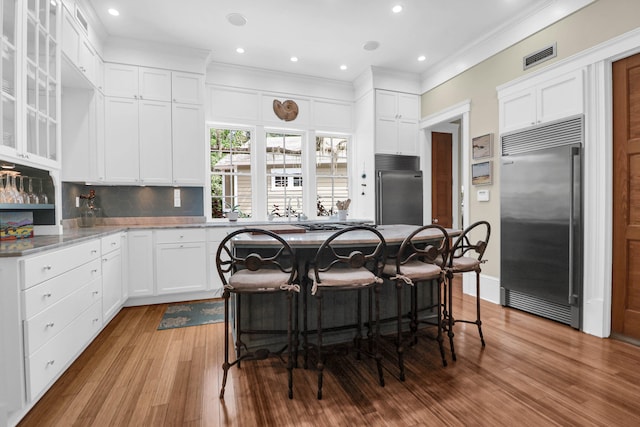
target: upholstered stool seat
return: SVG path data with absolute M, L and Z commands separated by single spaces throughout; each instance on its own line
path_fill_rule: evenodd
M 477 325 L 482 347 L 485 347 L 485 342 L 482 327 L 480 308 L 480 282 L 481 264 L 485 262 L 483 258 L 490 236 L 491 229 L 490 224 L 486 221 L 477 221 L 464 230 L 462 234 L 458 237 L 452 246 L 446 266 L 447 285 L 448 289 L 447 295 L 448 303 L 445 313 L 445 317 L 447 320 L 445 324 L 449 337 L 452 359 L 456 361 L 456 356 L 454 344 L 454 333 L 453 328 L 456 323 L 469 323 Z M 475 320 L 457 319 L 452 312 L 452 294 L 453 278 L 454 274 L 463 273 L 471 273 L 474 272 L 476 277 L 476 316 Z M 480 240 L 472 240 L 472 234 L 477 238 L 479 233 Z M 473 241 L 477 243 L 470 243 Z
M 281 237 L 271 231 L 255 228 L 244 228 L 233 232 L 226 236 L 218 247 L 216 255 L 216 265 L 223 287 L 225 329 L 223 374 L 222 385 L 219 397 L 223 400 L 229 369 L 245 360 L 261 360 L 273 355 L 283 360 L 282 353 L 287 349 L 288 393 L 289 398 L 293 398 L 293 369 L 297 352 L 297 326 L 294 331 L 293 313 L 297 311 L 297 297 L 300 287 L 295 281 L 297 276 L 297 264 L 295 255 L 287 242 Z M 249 294 L 283 293 L 287 299 L 287 330 L 250 329 L 244 326 L 242 321 L 241 296 Z M 287 344 L 276 352 L 266 348 L 250 351 L 242 340 L 243 334 L 287 335 Z M 257 235 L 264 239 L 263 248 L 256 252 L 245 254 L 242 249 L 234 246 L 234 240 L 243 234 Z M 234 362 L 229 360 L 230 317 L 229 300 L 234 293 L 236 306 L 235 314 L 236 356 Z M 255 386 L 262 387 L 261 383 Z M 294 295 L 296 303 L 294 308 Z
M 402 309 L 403 291 L 406 286 L 410 286 L 410 339 L 412 343 L 416 343 L 419 323 L 428 323 L 433 324 L 433 320 L 428 321 L 424 316 L 420 317 L 420 313 L 429 310 L 431 320 L 435 309 L 435 324 L 437 328 L 435 339 L 438 343 L 442 359 L 443 365 L 447 365 L 443 343 L 442 288 L 445 276 L 444 272 L 445 262 L 448 258 L 449 244 L 449 237 L 445 229 L 438 225 L 433 224 L 417 228 L 404 239 L 397 253 L 393 256 L 389 256 L 383 268 L 383 276 L 388 279 L 394 281 L 397 292 L 397 320 L 396 347 L 398 359 L 400 381 L 405 381 L 404 357 L 405 347 L 405 334 L 402 327 L 404 315 Z M 438 286 L 434 301 L 427 307 L 418 308 L 418 288 L 427 283 Z M 426 234 L 431 237 L 425 240 Z
M 303 305 L 303 332 L 304 366 L 308 365 L 309 348 L 308 335 L 315 332 L 317 337 L 316 347 L 318 380 L 317 398 L 322 400 L 323 386 L 323 375 L 326 356 L 323 345 L 323 334 L 329 331 L 356 329 L 354 341 L 358 359 L 361 352 L 360 343 L 362 339 L 362 312 L 361 291 L 367 289 L 369 293 L 368 323 L 369 327 L 369 354 L 375 358 L 380 386 L 384 386 L 381 354 L 378 347 L 379 329 L 379 293 L 382 280 L 379 276 L 386 256 L 386 244 L 382 235 L 374 228 L 367 226 L 354 226 L 345 228 L 335 233 L 325 240 L 318 250 L 312 262 L 306 265 L 307 273 L 304 278 Z M 323 307 L 324 293 L 333 291 L 357 292 L 356 321 L 355 325 L 345 325 L 338 327 L 323 329 Z M 368 241 L 373 236 L 376 243 L 356 250 L 345 247 L 340 242 L 340 237 L 348 233 L 356 233 L 360 236 L 366 233 Z M 310 331 L 308 327 L 307 292 L 310 283 L 312 284 L 311 293 L 317 303 L 317 325 L 315 331 Z M 371 306 L 373 290 L 375 297 L 374 307 Z M 330 307 L 326 314 L 331 316 Z

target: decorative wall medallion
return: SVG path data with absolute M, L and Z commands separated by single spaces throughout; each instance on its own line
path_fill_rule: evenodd
M 278 101 L 276 98 L 273 102 L 273 109 L 276 116 L 282 120 L 287 121 L 291 121 L 295 120 L 298 114 L 298 106 L 295 101 L 291 100 L 287 100 L 283 102 Z

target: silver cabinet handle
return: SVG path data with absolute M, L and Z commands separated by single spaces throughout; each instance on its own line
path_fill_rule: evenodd
M 51 323 L 48 323 L 44 326 L 47 328 L 52 327 L 54 326 L 54 322 L 49 322 Z
M 42 268 L 45 270 L 51 270 L 52 268 L 52 266 L 50 265 L 46 265 Z
M 46 293 L 42 296 L 45 298 L 49 298 L 53 295 L 50 293 Z
M 49 360 L 46 365 L 47 366 L 54 365 L 55 361 L 56 360 Z

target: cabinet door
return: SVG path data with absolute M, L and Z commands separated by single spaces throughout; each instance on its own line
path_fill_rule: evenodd
M 120 64 L 108 63 L 104 67 L 105 88 L 105 95 L 108 96 L 128 98 L 136 99 L 139 93 L 138 88 L 138 67 Z
M 397 114 L 397 93 L 388 91 L 378 90 L 376 91 L 375 108 L 376 118 L 388 118 L 395 119 Z
M 139 78 L 138 86 L 140 99 L 170 102 L 171 100 L 171 72 L 167 70 L 140 67 L 138 76 Z
M 206 251 L 204 242 L 192 243 L 160 244 L 156 245 L 156 273 L 158 294 L 166 294 L 182 292 L 201 291 L 206 289 L 207 282 L 206 279 Z
M 92 126 L 94 119 L 92 92 L 82 89 L 66 88 L 61 102 L 62 114 L 65 118 L 73 117 L 73 120 L 65 120 L 62 129 L 62 179 L 66 181 L 91 181 L 94 171 L 92 160 Z
M 397 139 L 398 143 L 397 148 L 399 154 L 406 155 L 410 155 L 414 156 L 418 155 L 418 148 L 419 126 L 417 121 L 411 120 L 406 120 L 402 118 L 398 120 L 398 135 Z
M 206 142 L 204 128 L 204 121 L 202 107 L 197 105 L 181 104 L 173 104 L 172 109 L 172 139 L 173 179 L 174 184 L 193 185 L 203 185 L 205 166 L 204 159 L 206 158 L 205 151 Z
M 172 72 L 172 101 L 176 103 L 199 104 L 203 104 L 203 91 L 202 76 L 196 74 L 176 72 Z
M 500 100 L 500 128 L 502 133 L 524 128 L 536 124 L 536 106 L 535 91 L 530 89 L 510 95 Z
M 375 144 L 377 153 L 396 154 L 398 153 L 398 126 L 396 118 L 377 117 L 376 119 L 375 132 Z
M 95 134 L 95 142 L 94 146 L 95 152 L 92 158 L 92 163 L 95 167 L 95 172 L 91 175 L 99 182 L 103 182 L 105 179 L 105 98 L 101 91 L 94 91 L 95 111 L 95 124 L 94 128 Z
M 538 123 L 543 123 L 568 117 L 583 112 L 583 82 L 582 69 L 576 72 L 553 79 L 538 86 L 537 90 L 538 104 L 537 113 Z
M 153 254 L 153 244 L 152 231 L 148 230 L 142 231 L 128 231 L 128 264 L 130 267 L 127 272 L 129 287 L 129 294 L 131 297 L 150 296 L 154 294 L 154 277 Z
M 171 122 L 171 103 L 142 100 L 138 102 L 139 119 L 140 173 L 140 180 L 145 183 L 172 183 L 172 163 L 171 159 L 172 147 L 171 135 L 172 131 Z
M 102 291 L 103 299 L 102 305 L 103 307 L 103 318 L 106 323 L 118 312 L 122 304 L 122 267 L 121 250 L 119 249 L 103 255 L 102 259 L 103 287 Z
M 62 43 L 61 47 L 63 52 L 71 62 L 73 65 L 78 66 L 79 52 L 78 48 L 79 48 L 80 35 L 79 30 L 75 24 L 73 15 L 66 8 L 63 8 L 64 12 L 62 26 Z
M 407 121 L 411 121 L 418 122 L 420 118 L 420 99 L 418 95 L 409 94 L 403 93 L 399 93 L 397 100 L 397 110 L 398 118 Z
M 78 67 L 92 84 L 95 85 L 95 70 L 96 54 L 93 48 L 89 42 L 86 38 L 82 37 L 80 40 L 78 48 Z
M 105 97 L 105 180 L 109 182 L 123 182 L 130 183 L 139 181 L 139 155 L 138 132 L 138 101 L 131 99 Z

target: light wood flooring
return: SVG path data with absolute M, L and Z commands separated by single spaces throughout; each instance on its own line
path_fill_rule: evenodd
M 316 372 L 299 368 L 294 371 L 294 400 L 287 399 L 286 366 L 276 359 L 243 363 L 241 369 L 231 368 L 224 401 L 218 398 L 222 375 L 223 324 L 217 324 L 160 331 L 156 330 L 166 305 L 124 308 L 21 422 L 21 426 L 357 426 L 491 425 L 520 426 L 573 425 L 640 426 L 640 348 L 620 341 L 593 337 L 554 322 L 501 306 L 482 302 L 486 348 L 482 349 L 474 325 L 456 324 L 457 360 L 443 367 L 435 341 L 422 340 L 406 354 L 407 380 L 398 382 L 393 348 L 390 342 L 385 347 L 386 387 L 377 384 L 373 361 L 366 358 L 357 362 L 352 353 L 330 359 L 325 373 L 324 400 L 316 400 Z M 455 300 L 458 317 L 471 316 L 475 305 L 473 297 L 464 296 Z

